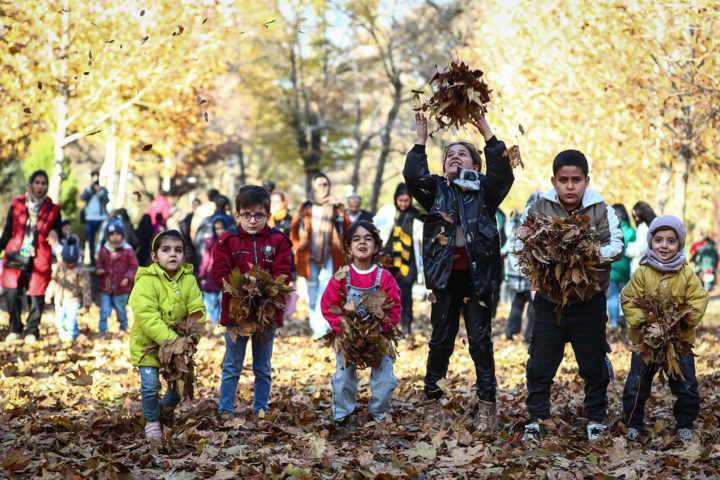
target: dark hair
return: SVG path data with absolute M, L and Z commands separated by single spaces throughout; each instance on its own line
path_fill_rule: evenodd
M 280 196 L 283 202 L 285 202 L 287 199 L 285 193 L 279 190 L 275 191 L 272 191 L 270 194 L 271 198 L 274 195 Z
M 163 221 L 165 220 L 163 214 L 161 212 L 157 212 L 155 216 L 155 220 L 158 221 Z
M 401 182 L 397 185 L 396 190 L 394 194 L 394 202 L 396 203 L 399 196 L 406 195 L 407 195 L 411 197 L 411 203 L 412 201 L 412 197 L 407 188 L 406 184 Z
M 30 176 L 28 180 L 28 184 L 32 184 L 37 177 L 40 176 L 44 177 L 49 184 L 49 178 L 47 174 L 44 170 L 35 170 Z
M 675 235 L 678 240 L 680 238 L 677 231 L 673 227 L 666 225 L 658 227 L 652 231 L 652 237 L 654 237 L 657 232 L 666 231 L 672 231 Z
M 215 197 L 214 202 L 216 205 L 217 209 L 224 211 L 225 211 L 225 209 L 229 204 L 229 199 L 225 196 L 223 195 L 219 195 Z
M 631 223 L 628 212 L 627 211 L 624 205 L 620 203 L 617 203 L 612 205 L 612 206 L 620 220 L 625 222 L 626 224 L 630 225 Z
M 124 222 L 130 222 L 129 214 L 124 206 L 123 208 L 119 208 L 114 211 L 113 214 L 115 216 L 119 216 L 123 221 Z
M 61 227 L 65 227 L 67 224 L 67 226 L 71 225 L 71 224 L 70 220 L 66 219 L 62 219 L 61 223 Z
M 344 232 L 343 239 L 343 247 L 348 254 L 350 254 L 350 248 L 353 236 L 359 227 L 365 228 L 372 236 L 379 250 L 373 255 L 372 260 L 373 262 L 377 263 L 377 257 L 382 247 L 383 243 L 377 228 L 373 223 L 361 220 L 353 224 Z
M 245 185 L 240 188 L 235 199 L 235 204 L 236 212 L 253 207 L 258 206 L 265 207 L 266 213 L 270 213 L 270 206 L 271 202 L 270 198 L 270 194 L 267 190 L 260 186 L 254 185 Z
M 641 201 L 636 203 L 633 207 L 634 215 L 640 220 L 636 223 L 645 223 L 649 227 L 652 222 L 657 216 L 652 208 L 646 201 Z
M 270 180 L 265 180 L 262 185 L 264 189 L 268 191 L 268 193 L 273 193 L 274 189 L 275 191 L 276 186 L 274 182 Z
M 565 166 L 574 166 L 580 168 L 585 176 L 587 176 L 589 172 L 589 165 L 586 156 L 581 152 L 577 150 L 566 150 L 559 153 L 555 158 L 553 164 L 553 175 L 557 174 L 558 170 Z
M 98 176 L 98 178 L 100 174 L 98 170 L 93 170 L 90 175 L 91 177 Z
M 198 198 L 194 198 L 196 199 L 193 199 L 192 203 L 194 204 L 196 201 L 198 204 L 202 204 L 201 200 Z
M 442 163 L 443 167 L 443 171 L 445 174 L 445 162 L 448 156 L 449 151 L 451 147 L 455 146 L 460 145 L 464 147 L 469 151 L 473 164 L 478 166 L 482 170 L 482 163 L 481 154 L 473 144 L 469 142 L 460 140 L 460 141 L 452 142 L 446 146 L 443 152 Z
M 210 201 L 214 201 L 217 196 L 219 195 L 219 191 L 218 190 L 214 188 L 211 188 L 207 190 L 206 194 L 209 200 Z
M 314 188 L 314 184 L 317 179 L 319 178 L 323 178 L 327 180 L 328 184 L 331 188 L 331 181 L 329 177 L 325 174 L 321 172 L 318 172 L 313 175 L 311 184 L 312 184 L 313 188 Z
M 166 239 L 174 239 L 182 241 L 183 245 L 184 251 L 187 251 L 187 245 L 185 240 L 181 233 L 176 230 L 164 230 L 156 235 L 153 240 L 151 244 L 151 251 L 157 255 L 158 250 L 162 247 L 163 244 Z M 152 256 L 148 265 L 152 265 L 153 261 Z

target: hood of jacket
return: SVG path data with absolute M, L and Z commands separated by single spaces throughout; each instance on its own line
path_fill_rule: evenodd
M 605 201 L 604 197 L 594 190 L 590 189 L 586 189 L 583 195 L 580 207 L 585 208 L 601 203 Z M 553 188 L 540 197 L 558 204 L 562 206 L 555 188 Z
M 176 273 L 174 277 L 170 278 L 168 274 L 158 265 L 160 264 L 156 262 L 147 267 L 139 267 L 136 276 L 136 282 L 145 276 L 154 276 L 163 278 L 168 281 L 172 281 L 178 278 L 180 274 L 193 274 L 193 267 L 191 264 L 183 263 Z

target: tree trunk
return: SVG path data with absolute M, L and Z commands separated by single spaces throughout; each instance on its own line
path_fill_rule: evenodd
M 385 127 L 381 139 L 381 149 L 376 168 L 375 180 L 373 185 L 371 199 L 369 206 L 370 211 L 376 212 L 378 204 L 384 170 L 385 165 L 390 152 L 393 128 L 401 105 L 402 97 L 402 82 L 398 73 L 393 80 L 393 104 L 391 109 L 388 113 Z
M 56 102 L 57 122 L 54 137 L 54 142 L 53 163 L 51 175 L 51 180 L 48 194 L 55 203 L 60 203 L 60 198 L 63 168 L 65 140 L 67 133 L 67 122 L 69 106 L 68 65 L 68 59 L 70 39 L 69 32 L 69 0 L 64 0 L 64 7 L 66 11 L 61 15 L 62 19 L 63 27 L 59 51 L 56 56 L 60 75 Z
M 301 153 L 305 168 L 306 174 L 306 189 L 308 193 L 312 190 L 312 179 L 314 175 L 320 171 L 319 165 L 321 158 L 321 149 L 322 133 L 320 129 L 313 129 L 310 134 L 309 148 L 307 148 L 303 151 Z M 308 145 L 304 132 L 301 132 L 305 145 Z
M 130 147 L 127 142 L 123 142 L 120 148 L 121 166 L 120 175 L 118 181 L 118 188 L 114 200 L 114 209 L 122 208 L 126 198 L 126 192 L 129 191 L 127 183 L 128 182 Z M 131 208 L 128 204 L 127 209 Z
M 115 135 L 116 129 L 115 117 L 113 115 L 112 122 L 111 133 L 107 136 L 106 141 L 105 158 L 103 166 L 101 170 L 101 183 L 104 177 L 104 181 L 103 185 L 108 191 L 110 201 L 110 205 L 114 205 L 115 193 L 116 167 L 116 162 L 117 144 Z
M 662 214 L 670 196 L 670 185 L 672 178 L 672 163 L 665 161 L 660 161 L 660 175 L 658 181 L 656 196 L 657 214 Z
M 243 145 L 239 143 L 237 152 L 240 170 L 239 177 L 240 186 L 244 186 L 247 182 L 246 173 L 245 161 L 244 156 Z
M 369 147 L 372 139 L 368 137 L 364 140 L 360 142 L 357 148 L 355 153 L 355 157 L 353 167 L 353 172 L 350 183 L 353 187 L 353 191 L 357 192 L 359 188 L 359 174 L 360 166 L 364 153 Z
M 676 164 L 675 175 L 675 201 L 675 214 L 685 225 L 686 198 L 689 175 L 690 153 L 689 149 L 685 147 L 681 147 Z

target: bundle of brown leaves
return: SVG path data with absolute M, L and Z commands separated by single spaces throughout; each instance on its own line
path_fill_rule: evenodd
M 204 314 L 199 310 L 176 321 L 172 328 L 178 335 L 176 339 L 164 341 L 161 346 L 154 342 L 144 349 L 145 354 L 157 351 L 157 359 L 160 366 L 160 371 L 163 376 L 176 392 L 184 397 L 193 398 L 196 381 L 195 372 L 196 365 L 194 356 L 198 342 L 205 327 L 205 322 L 198 322 L 204 319 Z
M 474 123 L 478 121 L 483 113 L 487 111 L 485 105 L 490 102 L 491 91 L 481 78 L 484 73 L 480 70 L 471 70 L 469 66 L 463 62 L 451 62 L 449 66 L 441 72 L 437 72 L 430 82 L 431 86 L 435 87 L 435 93 L 426 103 L 414 108 L 415 111 L 430 112 L 429 116 L 433 118 L 438 127 L 435 131 L 453 126 L 459 128 L 469 123 Z
M 345 295 L 341 297 L 343 302 L 342 309 L 336 305 L 330 306 L 330 311 L 335 314 L 341 315 L 341 324 L 342 332 L 338 335 L 333 329 L 323 337 L 326 347 L 334 347 L 336 352 L 342 355 L 343 370 L 350 364 L 356 365 L 357 369 L 375 368 L 380 366 L 383 356 L 388 356 L 394 361 L 397 356 L 397 340 L 403 337 L 401 331 L 394 325 L 389 332 L 385 333 L 383 326 L 390 321 L 386 311 L 393 307 L 393 301 L 388 301 L 386 292 L 382 291 L 363 295 L 360 306 L 353 301 L 347 302 Z
M 603 262 L 596 227 L 591 224 L 589 216 L 550 217 L 541 213 L 534 217 L 528 217 L 517 231 L 517 237 L 522 243 L 522 248 L 514 252 L 519 259 L 518 265 L 525 276 L 531 280 L 533 291 L 544 293 L 561 301 L 556 310 L 559 323 L 562 309 L 566 304 L 589 299 L 599 291 L 598 280 L 598 271 L 603 269 L 596 267 Z
M 290 293 L 294 290 L 285 284 L 287 277 L 281 274 L 275 281 L 269 273 L 249 263 L 251 269 L 245 274 L 241 274 L 239 268 L 234 268 L 228 280 L 224 280 L 224 291 L 231 295 L 228 315 L 235 325 L 228 331 L 234 343 L 238 335 L 243 336 L 250 336 L 256 333 L 262 334 L 261 339 L 265 339 L 264 334 L 269 331 L 276 328 L 276 322 L 278 311 L 284 312 L 286 305 L 285 295 Z
M 677 374 L 684 380 L 679 364 L 680 360 L 685 359 L 688 355 L 694 356 L 692 351 L 693 345 L 684 340 L 680 321 L 686 321 L 695 310 L 690 304 L 674 302 L 671 293 L 667 293 L 658 297 L 647 295 L 643 297 L 636 297 L 625 302 L 631 301 L 641 309 L 647 321 L 639 328 L 638 343 L 629 347 L 631 351 L 641 354 L 643 362 L 647 365 L 655 365 L 659 369 L 661 382 L 665 384 L 664 373 L 675 379 Z

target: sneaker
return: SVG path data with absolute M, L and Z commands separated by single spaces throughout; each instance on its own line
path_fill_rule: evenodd
M 677 437 L 678 439 L 683 441 L 684 442 L 689 441 L 692 439 L 692 435 L 693 431 L 691 429 L 687 428 L 677 429 Z
M 35 344 L 38 340 L 36 336 L 31 334 L 30 335 L 26 335 L 24 338 L 24 343 L 30 345 Z
M 525 426 L 525 432 L 522 438 L 523 441 L 533 440 L 535 441 L 539 441 L 545 436 L 543 429 L 539 423 L 531 423 Z
M 588 440 L 593 441 L 597 440 L 604 435 L 607 429 L 607 426 L 600 424 L 591 424 L 587 426 Z
M 641 432 L 637 429 L 630 427 L 625 435 L 625 438 L 629 440 L 633 440 L 637 439 Z
M 429 399 L 422 403 L 422 408 L 424 409 L 423 418 L 423 423 L 432 425 L 437 424 L 443 425 L 445 419 L 441 399 Z
M 475 419 L 476 429 L 480 430 L 486 433 L 493 433 L 497 427 L 497 411 L 494 403 L 484 401 L 480 400 L 479 411 Z
M 15 333 L 11 333 L 7 335 L 5 339 L 5 343 L 11 343 L 20 339 L 21 338 L 19 334 Z
M 145 435 L 147 439 L 158 439 L 162 438 L 162 427 L 159 421 L 153 422 L 147 422 L 145 429 Z
M 346 416 L 346 417 L 339 420 L 336 420 L 335 423 L 336 428 L 345 430 L 350 431 L 356 431 L 357 428 L 353 425 L 350 425 L 349 420 L 350 420 L 350 416 Z

